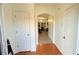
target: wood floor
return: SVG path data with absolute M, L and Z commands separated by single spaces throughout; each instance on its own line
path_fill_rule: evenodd
M 52 42 L 50 38 L 49 39 L 48 32 L 46 31 L 41 31 L 43 32 L 39 33 L 38 39 L 38 43 L 41 44 L 53 43 Z
M 20 52 L 16 53 L 16 55 L 62 55 L 62 54 L 54 44 L 41 44 L 37 46 L 36 52 L 32 52 L 28 51 Z

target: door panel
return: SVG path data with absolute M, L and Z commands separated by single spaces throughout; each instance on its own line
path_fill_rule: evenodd
M 75 10 L 71 10 L 64 16 L 63 23 L 63 37 L 62 35 L 63 41 L 63 47 L 62 47 L 64 54 L 75 54 L 75 51 L 76 47 L 75 49 L 76 45 L 77 33 L 77 12 Z
M 16 36 L 18 48 L 19 51 L 26 51 L 30 50 L 30 24 L 29 17 L 28 13 L 24 12 L 16 12 L 15 15 L 16 21 L 15 19 L 16 28 L 15 32 L 16 30 Z

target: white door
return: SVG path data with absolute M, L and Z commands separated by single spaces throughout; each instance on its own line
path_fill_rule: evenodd
M 17 45 L 18 51 L 29 51 L 30 49 L 30 25 L 29 14 L 26 12 L 15 12 L 15 30 L 16 34 L 15 37 L 16 35 Z
M 75 54 L 76 50 L 74 49 L 76 49 L 76 45 L 77 35 L 77 20 L 78 22 L 77 15 L 77 10 L 75 9 L 71 9 L 71 10 L 67 12 L 64 16 L 63 21 L 63 28 L 64 26 L 63 31 L 63 37 L 62 35 L 63 41 L 63 45 L 62 43 L 63 48 L 62 46 L 63 52 L 65 54 L 69 54 L 67 55 L 71 54 Z

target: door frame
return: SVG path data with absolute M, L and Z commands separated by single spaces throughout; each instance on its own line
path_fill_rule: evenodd
M 36 40 L 35 38 L 36 43 L 36 47 L 38 44 L 38 20 L 37 15 L 42 14 L 44 13 L 38 13 L 40 14 L 35 14 L 35 36 Z M 55 43 L 55 16 L 53 16 L 53 20 L 54 18 L 53 23 L 53 39 L 52 43 Z M 49 15 L 51 14 L 47 13 L 45 13 Z
M 77 29 L 77 39 L 76 42 L 78 43 L 76 44 L 76 55 L 79 54 L 79 49 L 78 49 L 79 47 L 78 45 L 79 45 L 79 16 L 78 16 L 78 29 Z M 79 15 L 79 14 L 78 14 Z

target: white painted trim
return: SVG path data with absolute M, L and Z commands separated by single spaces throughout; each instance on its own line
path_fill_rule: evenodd
M 35 34 L 36 38 L 36 40 L 35 38 L 36 42 L 36 47 L 38 44 L 38 22 L 37 15 L 35 15 L 35 30 L 36 34 L 35 32 L 36 36 Z
M 53 41 L 51 42 L 55 43 L 55 17 L 54 15 L 53 26 Z
M 1 49 L 0 47 L 1 51 L 0 51 L 2 55 L 3 53 L 3 48 L 2 37 L 3 36 L 2 33 L 2 21 L 1 23 L 2 19 L 2 18 L 1 14 L 2 16 L 1 12 L 1 3 L 0 6 L 0 24 L 1 36 L 0 43 Z
M 2 22 L 1 20 L 2 25 L 1 23 L 2 31 L 2 41 L 3 49 L 2 54 L 4 55 L 8 55 L 7 44 L 5 33 L 5 25 L 4 21 L 5 23 L 4 18 L 5 20 L 4 15 L 4 10 L 2 4 L 1 5 L 1 16 Z
M 77 35 L 77 39 L 76 50 L 76 54 L 79 54 L 79 48 L 78 50 L 79 46 L 79 15 L 78 18 L 78 28 Z
M 58 49 L 62 54 L 63 56 L 64 54 L 58 45 L 54 42 L 54 43 Z

